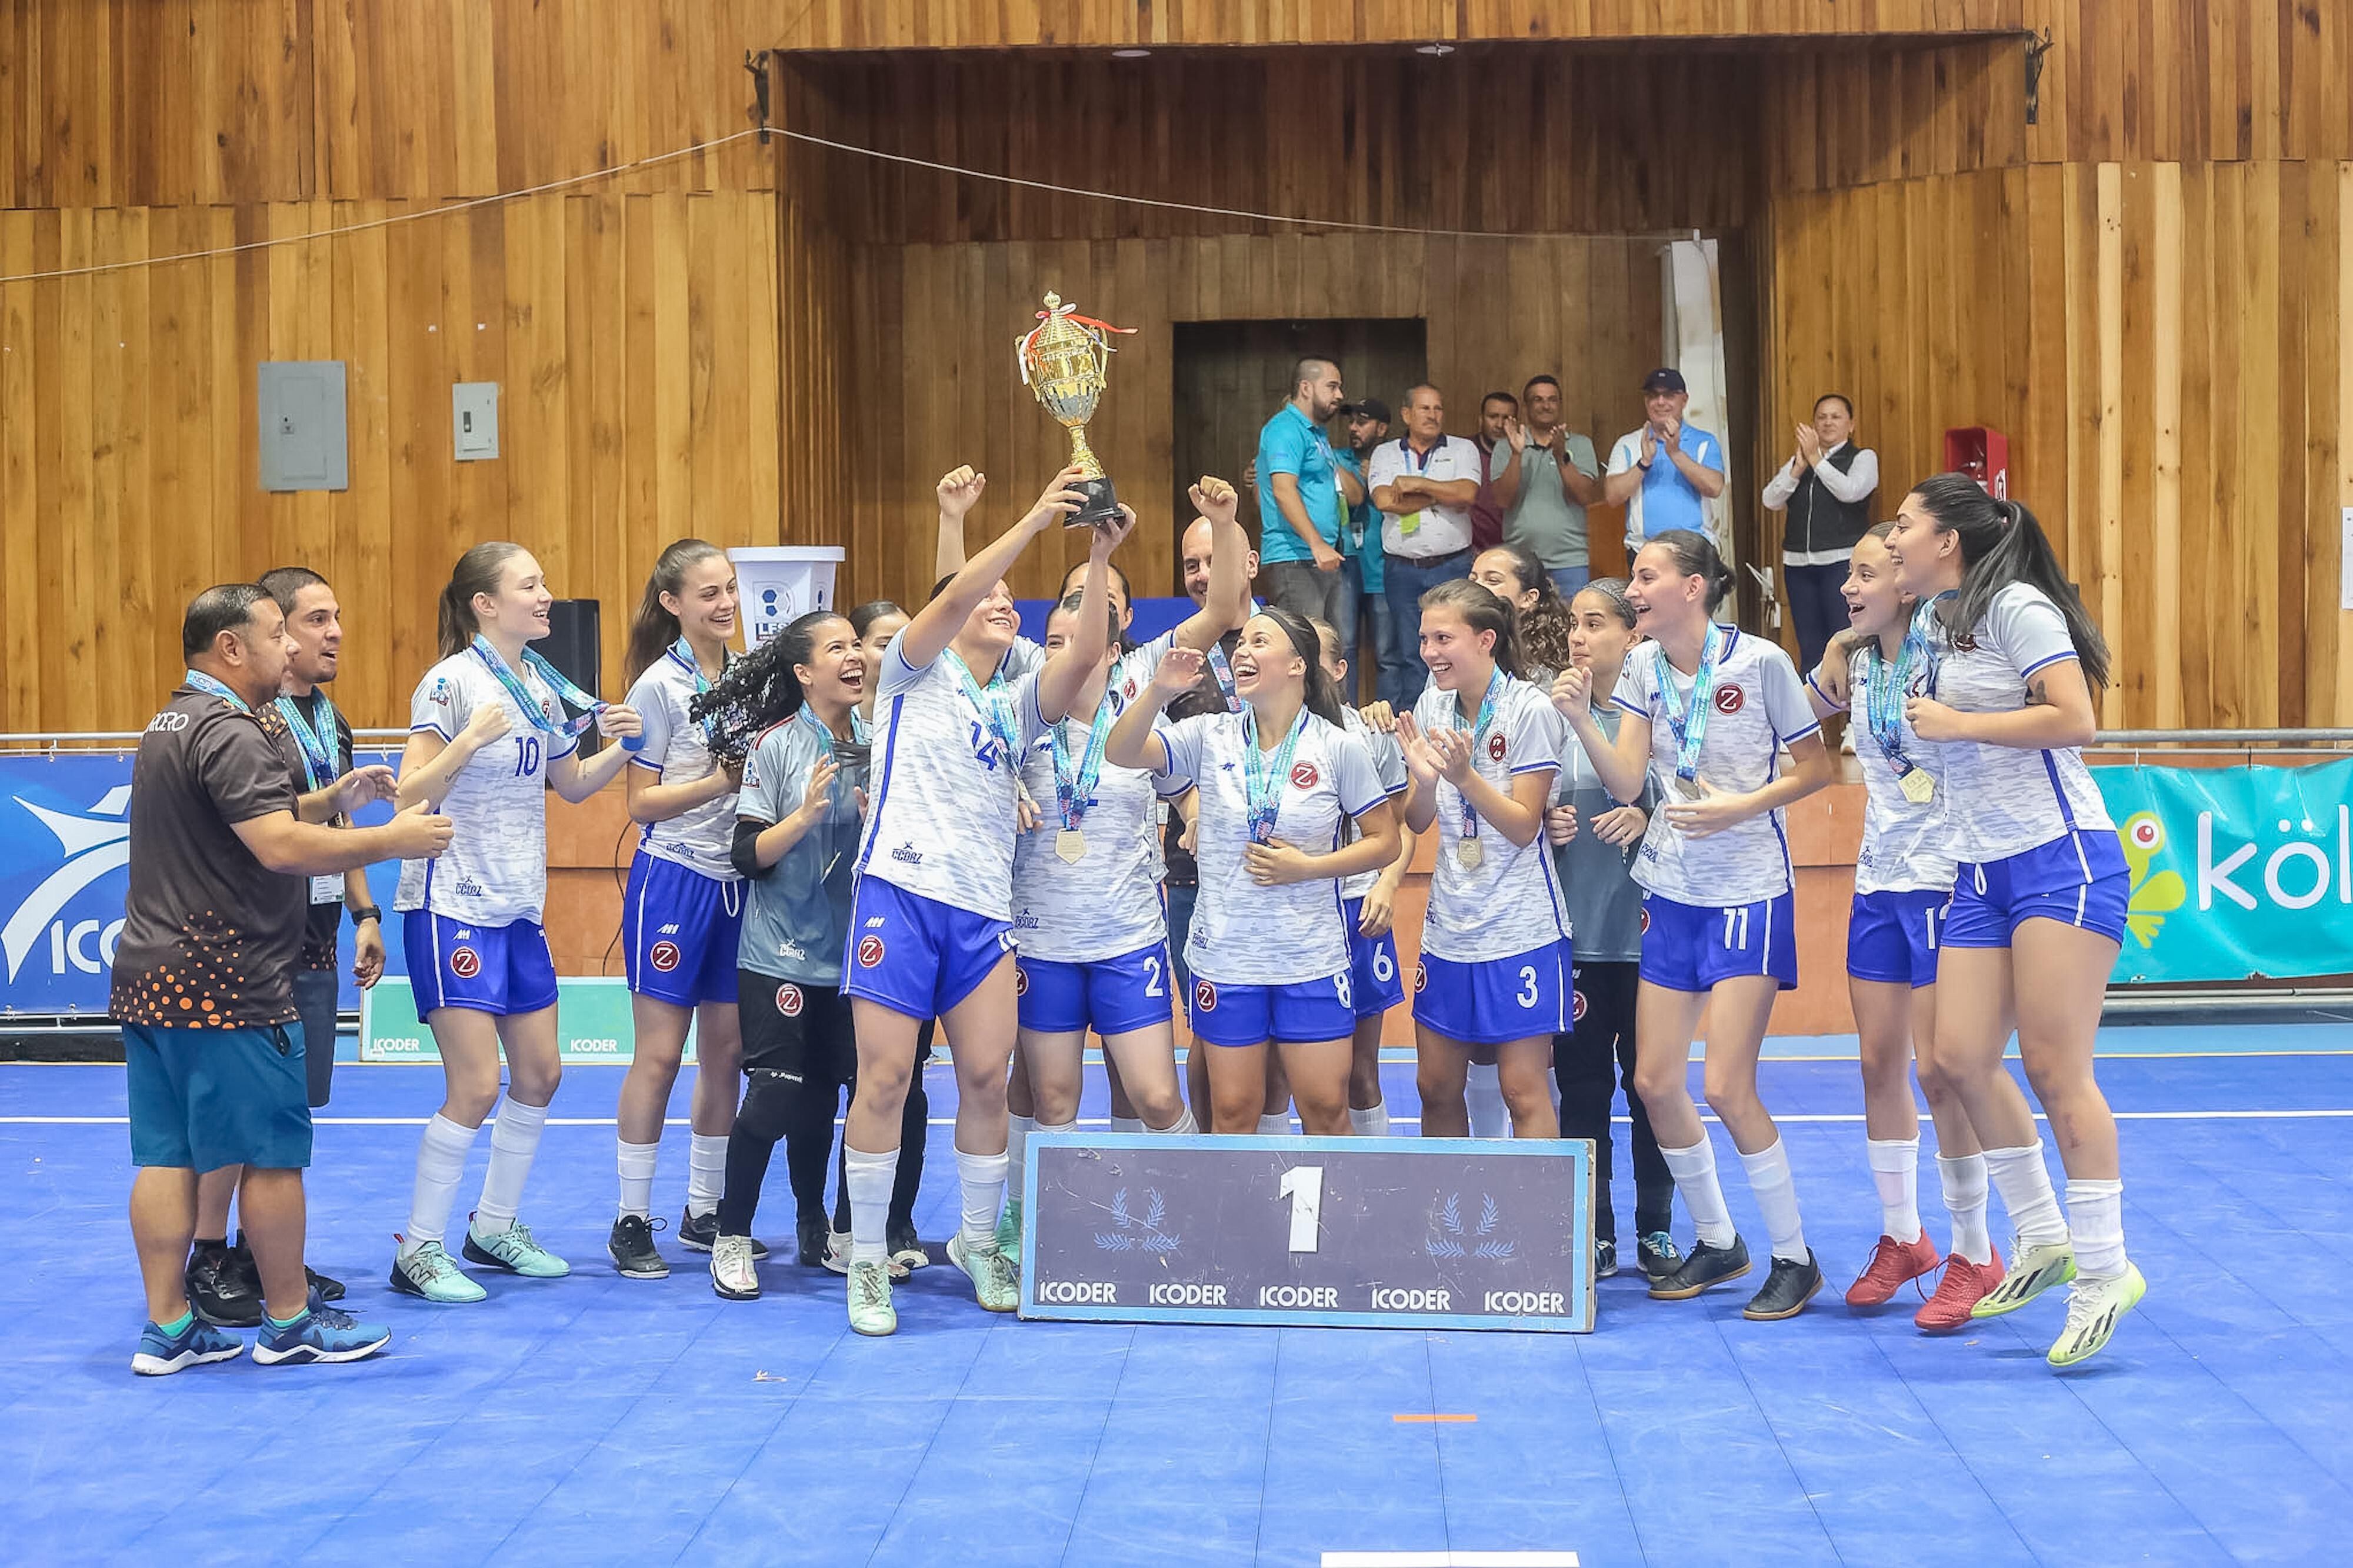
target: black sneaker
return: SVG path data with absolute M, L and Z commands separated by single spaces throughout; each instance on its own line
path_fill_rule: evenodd
M 1597 1279 L 1611 1278 L 1619 1272 L 1617 1244 L 1613 1238 L 1603 1238 L 1596 1242 L 1594 1272 Z
M 1777 1321 L 1795 1317 L 1821 1288 L 1823 1279 L 1810 1249 L 1802 1263 L 1774 1257 L 1767 1281 L 1744 1310 L 1743 1317 L 1757 1321 Z
M 1699 1240 L 1673 1273 L 1652 1280 L 1648 1294 L 1657 1300 L 1686 1300 L 1696 1296 L 1712 1286 L 1746 1274 L 1751 1263 L 1744 1243 L 1736 1235 L 1728 1247 L 1717 1247 Z
M 322 1301 L 332 1302 L 343 1299 L 346 1293 L 343 1283 L 306 1267 L 306 1273 L 310 1286 Z
M 1639 1238 L 1639 1257 L 1643 1271 L 1651 1279 L 1655 1280 L 1672 1274 L 1681 1265 L 1684 1258 L 1667 1230 L 1644 1232 Z
M 217 1242 L 198 1242 L 193 1248 L 184 1279 L 191 1310 L 206 1322 L 220 1328 L 257 1328 L 262 1323 L 263 1300 L 258 1271 L 249 1252 Z
M 709 1254 L 719 1233 L 716 1208 L 700 1217 L 689 1212 L 683 1214 L 676 1234 L 679 1244 L 689 1250 Z M 769 1255 L 769 1248 L 754 1237 L 751 1243 L 754 1260 L 765 1260 Z
M 830 1229 L 828 1219 L 821 1215 L 802 1215 L 796 1224 L 797 1262 L 804 1268 L 824 1268 L 829 1242 Z
M 930 1261 L 929 1255 L 913 1225 L 891 1226 L 886 1233 L 886 1245 L 894 1277 L 903 1277 L 905 1272 L 927 1266 Z
M 624 1214 L 614 1222 L 607 1247 L 619 1274 L 626 1279 L 650 1279 L 668 1278 L 671 1269 L 655 1247 L 652 1238 L 653 1222 L 643 1216 Z

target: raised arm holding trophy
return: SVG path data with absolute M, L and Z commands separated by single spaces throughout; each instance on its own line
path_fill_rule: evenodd
M 1069 527 L 1097 527 L 1117 521 L 1120 512 L 1112 483 L 1087 441 L 1084 429 L 1105 389 L 1110 332 L 1133 332 L 1080 315 L 1055 292 L 1045 294 L 1039 325 L 1017 340 L 1017 357 L 1023 381 L 1048 412 L 1070 431 L 1072 461 L 1084 477 L 1075 488 L 1088 497 L 1086 505 L 1066 521 Z

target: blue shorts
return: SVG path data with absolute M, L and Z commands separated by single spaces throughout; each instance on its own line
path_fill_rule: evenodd
M 1106 1037 L 1172 1022 L 1169 968 L 1165 942 L 1122 955 L 1088 963 L 1017 957 L 1017 986 L 1019 1028 L 1040 1034 L 1068 1034 L 1092 1028 L 1099 1036 Z
M 522 919 L 499 927 L 472 924 L 424 909 L 406 913 L 404 933 L 413 993 L 420 1021 L 427 1021 L 432 1010 L 455 1006 L 498 1016 L 523 1016 L 554 1006 L 558 999 L 556 976 L 543 929 L 538 923 Z
M 1190 1022 L 1195 1037 L 1214 1046 L 1248 1047 L 1268 1042 L 1316 1043 L 1352 1038 L 1356 1022 L 1350 978 L 1345 973 L 1320 980 L 1280 985 L 1223 984 L 1195 975 L 1191 988 Z
M 844 994 L 874 1002 L 911 1017 L 927 1021 L 944 1016 L 972 994 L 1014 948 L 1009 921 L 995 920 L 902 889 L 869 874 L 857 878 L 842 964 Z
M 2094 931 L 2122 944 L 2131 879 L 2113 830 L 2079 830 L 1998 862 L 1959 865 L 1951 908 L 1939 938 L 1945 947 L 2007 948 L 2022 921 L 2041 917 Z
M 744 902 L 744 885 L 739 879 L 720 880 L 684 865 L 639 851 L 631 861 L 623 901 L 622 931 L 627 982 L 629 991 L 683 1007 L 736 1003 L 738 942 Z
M 1847 942 L 1847 972 L 1852 978 L 1869 982 L 1907 984 L 1916 989 L 1936 984 L 1940 931 L 1953 898 L 1949 892 L 1934 890 L 1880 890 L 1853 896 Z
M 1362 899 L 1345 900 L 1343 906 L 1350 943 L 1353 1010 L 1358 1019 L 1380 1017 L 1404 999 L 1404 985 L 1392 929 L 1376 939 L 1363 936 L 1359 931 L 1362 915 Z
M 1557 941 L 1519 955 L 1497 960 L 1463 963 L 1423 953 L 1417 968 L 1413 1015 L 1417 1024 L 1450 1039 L 1467 1044 L 1497 1044 L 1569 1032 L 1572 1026 L 1573 964 L 1569 942 Z
M 297 1023 L 236 1029 L 124 1024 L 121 1028 L 134 1165 L 207 1171 L 242 1163 L 268 1170 L 303 1169 L 311 1163 L 312 1125 L 307 1090 L 303 1028 Z
M 1796 988 L 1797 972 L 1793 893 L 1786 892 L 1769 900 L 1729 907 L 1692 906 L 1646 892 L 1641 905 L 1641 980 L 1671 991 L 1704 994 L 1724 979 L 1769 974 L 1783 991 Z

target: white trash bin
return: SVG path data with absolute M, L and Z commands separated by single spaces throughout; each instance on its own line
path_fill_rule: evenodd
M 801 615 L 833 606 L 837 566 L 847 558 L 845 549 L 836 546 L 766 546 L 732 548 L 726 552 L 736 570 L 742 615 L 749 648 L 755 648 Z

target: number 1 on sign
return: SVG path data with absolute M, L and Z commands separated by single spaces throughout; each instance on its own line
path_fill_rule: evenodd
M 1282 1175 L 1279 1191 L 1289 1198 L 1291 1210 L 1288 1250 L 1294 1253 L 1318 1251 L 1321 1202 L 1323 1195 L 1324 1168 L 1318 1164 L 1293 1167 Z

